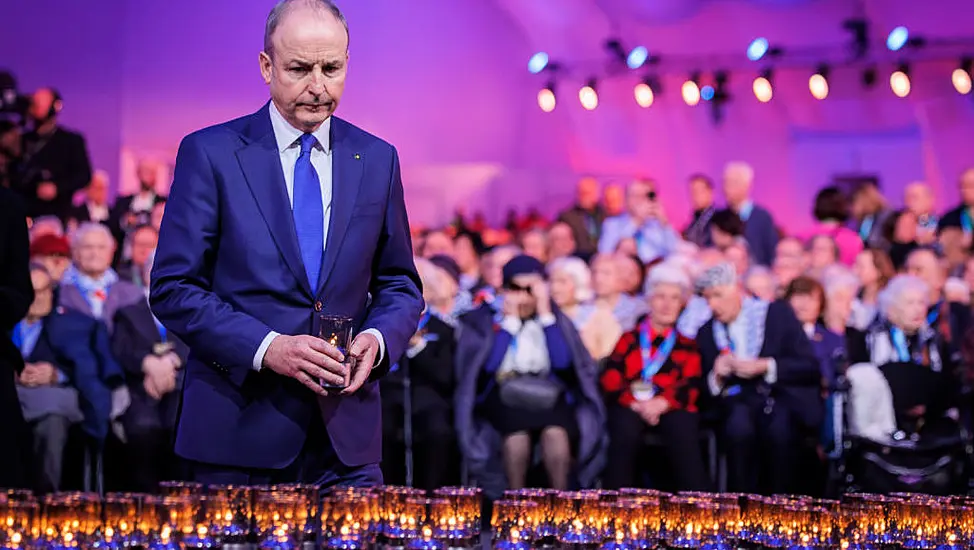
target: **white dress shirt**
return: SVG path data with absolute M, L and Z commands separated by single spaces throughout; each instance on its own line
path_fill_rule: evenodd
M 86 206 L 89 216 L 90 221 L 95 222 L 105 222 L 109 217 L 110 212 L 108 206 L 105 204 L 98 205 L 87 201 Z
M 311 162 L 319 179 L 323 208 L 323 250 L 327 242 L 332 202 L 332 153 L 330 143 L 330 133 L 331 119 L 329 116 L 313 134 L 317 141 L 311 152 Z M 300 153 L 300 139 L 304 132 L 295 128 L 284 118 L 272 101 L 269 106 L 269 114 L 279 153 L 289 202 L 293 209 L 294 191 L 294 169 Z M 264 339 L 255 354 L 252 365 L 255 370 L 260 370 L 268 347 L 279 334 L 271 330 Z M 383 335 L 375 328 L 362 331 L 374 335 L 379 343 L 379 352 L 375 363 L 380 362 L 384 356 L 385 347 Z

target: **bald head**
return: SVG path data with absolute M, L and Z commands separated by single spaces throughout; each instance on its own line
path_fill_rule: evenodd
M 280 0 L 270 12 L 266 21 L 263 45 L 264 51 L 271 56 L 274 48 L 273 36 L 284 19 L 294 11 L 301 10 L 309 10 L 317 15 L 333 16 L 344 28 L 346 36 L 346 48 L 349 34 L 347 21 L 338 6 L 330 0 Z

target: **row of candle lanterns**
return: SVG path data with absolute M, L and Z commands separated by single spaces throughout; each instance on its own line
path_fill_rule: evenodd
M 286 485 L 267 487 L 205 487 L 189 483 L 165 483 L 160 495 L 110 494 L 105 497 L 82 493 L 51 494 L 39 500 L 26 491 L 0 491 L 0 548 L 48 550 L 144 548 L 154 550 L 176 550 L 194 548 L 332 549 L 355 550 L 383 546 L 416 550 L 437 550 L 480 547 L 482 497 L 478 488 L 443 488 L 432 493 L 408 487 L 346 488 L 321 494 L 314 486 Z M 674 550 L 729 550 L 741 547 L 790 550 L 887 550 L 962 550 L 974 544 L 974 499 L 907 494 L 879 495 L 850 494 L 837 501 L 804 497 L 698 493 L 668 494 L 650 490 L 560 492 L 549 490 L 529 489 L 506 492 L 503 499 L 492 503 L 490 525 L 492 545 L 499 550 L 523 550 L 553 547 L 616 550 L 663 548 Z

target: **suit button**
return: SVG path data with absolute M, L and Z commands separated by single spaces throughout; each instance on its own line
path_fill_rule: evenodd
M 316 301 L 314 304 L 314 308 L 316 312 L 321 312 L 323 308 L 323 305 L 321 301 Z

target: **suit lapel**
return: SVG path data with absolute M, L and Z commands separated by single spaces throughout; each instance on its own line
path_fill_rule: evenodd
M 326 284 L 336 264 L 339 251 L 346 235 L 362 177 L 365 159 L 363 154 L 355 149 L 355 145 L 349 137 L 347 122 L 332 116 L 331 128 L 332 166 L 332 195 L 330 221 L 318 284 L 315 295 L 319 295 Z
M 59 293 L 59 304 L 66 309 L 73 310 L 82 313 L 87 316 L 93 317 L 93 312 L 88 302 L 81 293 L 80 289 L 75 284 L 68 284 L 60 286 Z
M 273 239 L 286 263 L 306 293 L 311 294 L 311 290 L 302 261 L 279 153 L 266 106 L 251 117 L 251 123 L 244 132 L 244 137 L 251 141 L 236 153 L 237 158 L 248 185 Z

